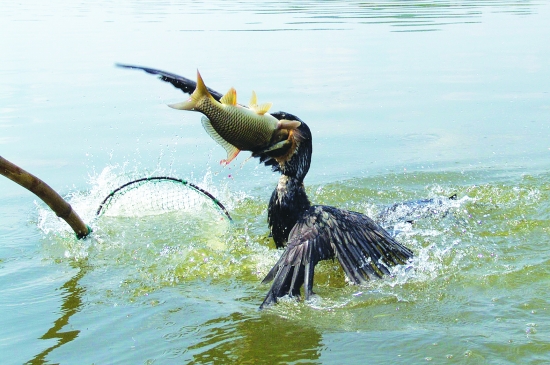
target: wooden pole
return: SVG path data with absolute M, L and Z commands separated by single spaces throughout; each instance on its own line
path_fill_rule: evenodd
M 48 185 L 40 179 L 24 170 L 0 156 L 0 173 L 33 193 L 43 201 L 55 212 L 57 216 L 65 220 L 76 234 L 79 239 L 85 238 L 91 232 L 91 228 L 84 223 L 78 215 L 66 201 Z

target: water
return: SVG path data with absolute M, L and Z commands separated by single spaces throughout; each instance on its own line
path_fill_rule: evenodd
M 550 44 L 550 5 L 543 1 L 389 1 L 372 3 L 331 1 L 263 2 L 55 2 L 51 4 L 28 1 L 6 4 L 0 11 L 0 139 L 1 155 L 38 176 L 71 201 L 74 208 L 95 229 L 92 239 L 80 241 L 32 195 L 3 177 L 0 186 L 0 364 L 161 363 L 389 363 L 540 364 L 550 362 L 549 308 L 550 132 Z M 312 201 L 377 215 L 389 204 L 410 200 L 458 195 L 440 212 L 389 227 L 416 255 L 411 267 L 397 267 L 391 277 L 362 287 L 349 285 L 335 263 L 325 262 L 317 267 L 315 297 L 310 303 L 285 301 L 267 311 L 256 311 L 268 288 L 259 283 L 279 255 L 267 235 L 266 206 L 278 177 L 243 153 L 226 169 L 217 164 L 226 154 L 200 128 L 200 115 L 168 109 L 165 104 L 182 101 L 183 93 L 143 72 L 114 68 L 116 62 L 139 64 L 169 71 L 193 78 L 198 67 L 207 85 L 223 92 L 233 85 L 245 103 L 254 89 L 260 102 L 273 101 L 273 109 L 294 113 L 307 122 L 313 132 L 314 156 L 306 182 Z M 100 202 L 114 188 L 129 177 L 166 175 L 184 178 L 209 190 L 227 206 L 235 221 L 229 224 L 212 205 L 197 202 L 193 209 L 156 214 L 115 214 L 94 218 Z

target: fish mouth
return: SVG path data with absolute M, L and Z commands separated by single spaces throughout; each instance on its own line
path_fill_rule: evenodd
M 289 129 L 283 127 L 275 132 L 269 145 L 261 150 L 253 152 L 252 157 L 259 157 L 263 155 L 276 159 L 278 163 L 282 163 L 290 158 L 293 154 L 302 138 L 300 132 L 297 128 L 301 125 L 301 122 L 295 121 L 284 121 L 282 125 L 290 126 L 284 122 L 290 122 L 297 127 Z
M 299 135 L 298 129 L 301 125 L 300 121 L 282 119 L 278 121 L 276 129 L 273 134 L 269 145 L 258 153 L 268 154 L 272 157 L 280 157 L 288 154 L 289 150 L 293 150 L 296 143 L 296 139 Z
M 281 119 L 283 120 L 279 120 L 277 125 L 277 129 L 284 129 L 293 130 L 298 128 L 301 126 L 301 122 L 295 120 L 291 120 Z

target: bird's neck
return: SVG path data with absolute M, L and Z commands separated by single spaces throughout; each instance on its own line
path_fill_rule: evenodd
M 290 231 L 304 212 L 310 208 L 311 204 L 307 196 L 303 182 L 303 180 L 288 176 L 282 175 L 275 190 L 272 194 L 268 210 L 268 221 L 272 235 L 277 247 L 282 247 L 286 244 Z

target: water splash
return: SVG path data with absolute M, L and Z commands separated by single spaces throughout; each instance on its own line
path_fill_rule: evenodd
M 101 173 L 90 178 L 90 190 L 69 193 L 66 198 L 85 221 L 90 222 L 93 232 L 89 239 L 77 240 L 66 225 L 62 222 L 46 207 L 37 204 L 39 229 L 44 233 L 45 255 L 54 260 L 87 260 L 89 265 L 96 269 L 88 274 L 92 276 L 105 270 L 112 272 L 112 277 L 97 286 L 97 290 L 114 293 L 121 290 L 131 297 L 137 297 L 166 286 L 197 280 L 226 280 L 231 277 L 252 278 L 257 281 L 259 276 L 264 275 L 276 260 L 278 252 L 267 248 L 267 229 L 258 230 L 254 221 L 249 218 L 239 219 L 251 210 L 258 210 L 258 203 L 245 192 L 232 192 L 228 185 L 214 183 L 209 171 L 196 183 L 223 201 L 227 208 L 235 212 L 239 222 L 233 226 L 214 206 L 210 200 L 192 191 L 180 198 L 179 204 L 150 204 L 155 195 L 168 196 L 178 187 L 173 184 L 161 184 L 132 191 L 120 202 L 97 219 L 95 213 L 102 200 L 115 188 L 144 174 L 125 171 L 125 167 L 107 166 Z
M 449 287 L 455 280 L 477 282 L 498 280 L 498 275 L 519 276 L 526 270 L 525 261 L 516 259 L 517 250 L 529 252 L 534 249 L 520 238 L 533 230 L 545 230 L 544 221 L 539 224 L 531 218 L 540 212 L 541 203 L 548 199 L 548 189 L 540 188 L 541 182 L 526 177 L 524 182 L 510 181 L 485 184 L 457 184 L 420 186 L 403 184 L 397 193 L 390 187 L 380 188 L 380 178 L 359 180 L 310 187 L 312 199 L 377 216 L 397 197 L 426 196 L 433 200 L 418 211 L 412 224 L 407 214 L 395 214 L 386 223 L 398 240 L 413 250 L 416 255 L 408 264 L 392 268 L 390 276 L 363 286 L 350 285 L 337 262 L 322 262 L 316 268 L 314 289 L 319 295 L 307 303 L 290 301 L 272 310 L 279 315 L 289 316 L 301 312 L 320 311 L 329 314 L 342 308 L 363 308 L 378 304 L 414 303 L 445 298 Z M 97 291 L 113 293 L 112 300 L 134 300 L 163 287 L 185 284 L 201 287 L 216 283 L 215 287 L 224 287 L 235 280 L 254 292 L 250 300 L 259 303 L 269 286 L 258 284 L 282 253 L 273 248 L 265 219 L 267 202 L 240 191 L 234 192 L 227 186 L 214 184 L 207 173 L 199 183 L 225 202 L 236 219 L 231 227 L 219 220 L 220 214 L 210 207 L 197 206 L 197 210 L 171 211 L 160 214 L 129 214 L 106 216 L 94 222 L 92 240 L 77 241 L 67 228 L 48 210 L 39 207 L 39 226 L 46 236 L 47 256 L 60 260 L 87 260 L 94 269 L 88 276 L 98 275 Z M 69 195 L 70 203 L 85 217 L 92 217 L 98 204 L 107 192 L 129 178 L 114 167 L 108 167 L 93 179 L 90 190 Z M 530 263 L 537 266 L 540 259 L 535 253 Z M 459 199 L 440 199 L 455 192 Z M 104 280 L 107 271 L 109 280 Z

